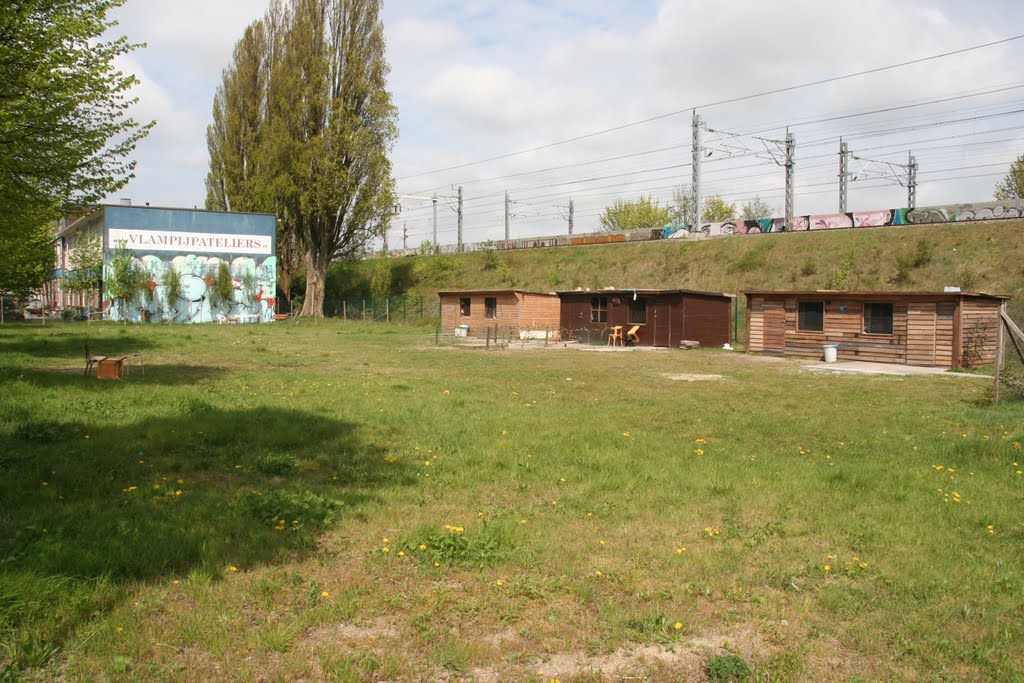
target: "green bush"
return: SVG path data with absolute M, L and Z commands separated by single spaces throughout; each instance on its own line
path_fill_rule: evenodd
M 741 656 L 730 654 L 713 657 L 706 665 L 706 673 L 709 680 L 713 683 L 741 683 L 749 679 L 751 672 L 750 668 Z

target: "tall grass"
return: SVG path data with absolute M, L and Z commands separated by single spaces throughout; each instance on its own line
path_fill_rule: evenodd
M 676 652 L 658 665 L 622 657 L 584 680 L 615 680 L 615 673 L 678 681 L 692 658 L 739 652 L 761 677 L 794 670 L 805 680 L 918 678 L 1011 679 L 1022 675 L 1024 528 L 1019 519 L 1023 428 L 1019 402 L 989 405 L 986 381 L 970 377 L 833 376 L 801 372 L 799 363 L 714 352 L 589 353 L 560 347 L 542 351 L 461 352 L 433 347 L 430 331 L 349 323 L 294 325 L 130 327 L 96 324 L 0 326 L 0 671 L 74 679 L 256 679 L 428 680 L 447 675 L 538 681 L 537 671 L 565 680 L 639 643 Z M 81 376 L 84 340 L 97 353 L 144 352 L 147 370 L 115 384 Z M 677 381 L 681 375 L 720 375 L 717 381 Z

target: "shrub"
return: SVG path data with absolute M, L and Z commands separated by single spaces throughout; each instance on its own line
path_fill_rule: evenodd
M 713 683 L 741 683 L 749 679 L 751 672 L 750 668 L 741 656 L 730 654 L 713 657 L 706 665 L 706 673 L 709 680 Z

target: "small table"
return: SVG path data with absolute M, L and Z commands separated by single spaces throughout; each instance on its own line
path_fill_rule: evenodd
M 124 363 L 127 357 L 107 357 L 97 362 L 96 375 L 96 379 L 120 379 L 123 377 Z
M 245 313 L 241 314 L 237 314 L 235 317 L 239 323 L 243 323 L 250 322 L 255 323 L 260 321 L 261 315 L 254 313 Z

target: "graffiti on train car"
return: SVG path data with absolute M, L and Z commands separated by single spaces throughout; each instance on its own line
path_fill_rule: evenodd
M 786 232 L 794 232 L 981 221 L 1024 217 L 1024 207 L 1021 200 L 1014 200 L 921 207 L 911 209 L 899 208 L 840 213 L 802 215 L 794 216 L 791 226 L 786 227 L 786 219 L 782 217 L 747 220 L 736 219 L 731 221 L 702 224 L 695 230 L 684 224 L 655 229 L 549 236 L 482 242 L 459 245 L 442 245 L 436 248 L 437 253 L 449 254 L 495 249 L 507 250 L 554 247 L 596 245 L 667 239 L 684 239 L 692 237 L 714 237 Z M 391 256 L 411 256 L 417 254 L 419 250 L 391 250 Z

